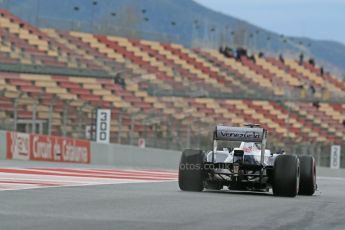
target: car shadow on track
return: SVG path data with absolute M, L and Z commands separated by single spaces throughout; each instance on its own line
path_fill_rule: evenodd
M 215 193 L 228 194 L 241 195 L 258 196 L 264 196 L 268 197 L 268 196 L 272 197 L 274 195 L 271 193 L 267 192 L 263 192 L 247 191 L 241 191 L 225 190 L 206 190 L 203 192 L 208 193 Z

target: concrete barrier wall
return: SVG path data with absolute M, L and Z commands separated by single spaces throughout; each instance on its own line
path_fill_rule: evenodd
M 91 164 L 104 165 L 111 165 L 120 167 L 143 168 L 171 169 L 176 169 L 177 171 L 181 153 L 177 151 L 164 150 L 151 148 L 146 148 L 144 149 L 132 146 L 121 145 L 117 144 L 103 144 L 91 143 Z
M 345 169 L 332 169 L 325 167 L 318 167 L 317 170 L 317 176 L 330 177 L 341 177 L 345 178 Z
M 133 146 L 120 145 L 116 144 L 99 144 L 92 142 L 91 145 L 91 164 L 104 165 L 110 165 L 116 167 L 143 168 L 168 169 L 177 169 L 180 158 L 181 153 L 177 151 L 163 150 L 159 149 L 147 148 L 144 149 Z M 0 131 L 0 160 L 6 160 L 6 131 Z
M 0 160 L 2 160 L 6 159 L 6 132 L 4 131 L 0 131 Z

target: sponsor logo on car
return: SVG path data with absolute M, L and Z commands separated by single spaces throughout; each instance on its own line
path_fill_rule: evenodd
M 225 131 L 221 131 L 220 134 L 224 137 L 236 138 L 245 139 L 260 139 L 260 133 L 252 131 L 248 132 L 233 132 Z

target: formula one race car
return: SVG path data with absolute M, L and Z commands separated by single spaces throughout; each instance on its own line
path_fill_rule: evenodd
M 216 126 L 213 136 L 213 149 L 208 152 L 188 149 L 183 151 L 180 162 L 178 180 L 180 189 L 184 191 L 200 191 L 207 189 L 220 190 L 225 186 L 230 190 L 267 192 L 272 188 L 274 196 L 283 196 L 294 197 L 298 194 L 303 195 L 313 195 L 317 187 L 316 182 L 316 174 L 315 159 L 310 156 L 298 156 L 285 154 L 285 152 L 273 153 L 266 149 L 266 144 L 267 130 L 261 128 L 257 125 L 250 124 L 243 127 Z M 242 142 L 238 148 L 229 148 L 230 143 Z M 218 144 L 227 144 L 220 151 L 218 148 Z

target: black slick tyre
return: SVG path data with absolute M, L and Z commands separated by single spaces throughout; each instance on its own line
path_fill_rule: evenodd
M 299 157 L 300 165 L 300 175 L 299 194 L 302 195 L 313 195 L 316 189 L 316 167 L 315 160 L 313 157 L 309 156 L 301 156 Z
M 272 186 L 274 196 L 294 197 L 298 194 L 299 188 L 299 162 L 298 158 L 294 155 L 279 155 L 275 160 L 274 164 L 273 173 L 273 177 Z
M 204 156 L 203 151 L 199 150 L 195 150 L 187 149 L 189 150 L 184 150 L 181 156 L 181 158 L 179 166 L 178 183 L 181 190 L 186 191 L 202 191 L 204 188 L 204 171 L 203 167 L 204 161 Z

